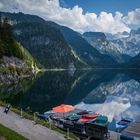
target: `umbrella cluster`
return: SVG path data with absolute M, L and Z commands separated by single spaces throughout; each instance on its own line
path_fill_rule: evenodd
M 54 113 L 55 112 L 62 113 L 66 113 L 74 110 L 75 108 L 73 106 L 69 105 L 61 104 L 61 105 L 53 108 Z

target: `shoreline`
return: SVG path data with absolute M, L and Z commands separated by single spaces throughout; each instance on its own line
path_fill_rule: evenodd
M 61 68 L 57 69 L 58 68 L 54 69 L 56 68 L 52 69 L 41 69 L 37 72 L 41 72 L 52 71 L 72 71 L 83 70 L 87 71 L 85 70 L 140 70 L 140 69 L 134 68 L 84 68 L 70 69 L 65 69 Z

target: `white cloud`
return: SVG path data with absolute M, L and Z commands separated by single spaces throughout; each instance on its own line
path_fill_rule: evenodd
M 133 24 L 131 25 L 136 24 L 136 25 L 140 24 L 140 8 L 138 9 L 133 10 L 135 11 L 128 12 L 128 14 L 125 18 L 124 16 L 124 21 L 128 24 Z
M 0 4 L 0 9 L 4 8 L 3 7 L 3 4 L 1 2 Z
M 88 29 L 90 30 L 97 31 L 105 32 L 114 33 L 126 31 L 130 32 L 128 31 L 130 31 L 129 27 L 125 24 L 123 23 L 122 18 L 122 14 L 118 12 L 116 12 L 114 18 L 113 15 L 111 13 L 101 12 L 99 16 L 98 16 L 94 14 L 93 16 L 93 13 L 89 13 L 87 19 L 87 21 L 89 21 L 88 23 L 89 23 Z M 89 20 L 90 19 L 90 21 Z
M 130 109 L 131 105 L 128 99 L 127 98 L 123 98 L 114 96 L 108 96 L 105 102 L 101 104 L 87 104 L 83 102 L 78 103 L 80 104 L 75 105 L 75 107 L 81 109 L 95 112 L 96 113 L 97 113 L 107 116 L 110 122 L 112 122 L 113 118 L 116 118 L 114 119 L 118 121 L 120 120 L 122 116 L 120 115 L 124 114 L 122 115 L 126 115 L 126 114 L 129 110 L 130 113 L 129 107 Z M 125 111 L 125 114 L 124 113 Z
M 115 34 L 115 33 L 120 32 L 127 31 L 129 33 L 130 29 L 127 24 L 129 23 L 132 24 L 134 18 L 136 18 L 134 21 L 139 24 L 139 16 L 136 17 L 137 14 L 138 16 L 140 12 L 138 9 L 134 11 L 130 12 L 129 12 L 127 17 L 124 17 L 122 13 L 118 12 L 116 12 L 114 16 L 110 13 L 104 12 L 102 11 L 98 16 L 94 13 L 90 13 L 88 12 L 84 14 L 82 8 L 77 5 L 76 5 L 72 8 L 65 8 L 60 6 L 59 0 L 5 0 L 1 0 L 0 3 L 1 4 L 5 6 L 0 6 L 0 10 L 3 11 L 18 12 L 22 12 L 37 15 L 47 20 L 51 20 L 62 25 L 68 26 L 69 27 L 75 30 L 80 32 L 91 31 L 96 31 L 107 32 Z M 128 21 L 126 25 L 126 19 L 130 19 Z

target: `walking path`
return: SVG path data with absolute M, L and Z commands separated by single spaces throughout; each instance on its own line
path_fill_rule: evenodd
M 3 107 L 0 107 L 0 123 L 9 128 L 15 131 L 25 137 L 29 139 L 30 140 L 57 140 L 55 139 L 60 140 L 66 140 L 63 135 L 60 134 L 43 126 L 36 124 L 38 125 L 34 125 L 34 121 L 29 120 L 20 118 L 20 116 L 11 111 L 10 110 L 8 114 L 3 113 L 4 109 Z

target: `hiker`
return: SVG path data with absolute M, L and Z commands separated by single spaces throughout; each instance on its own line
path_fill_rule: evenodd
M 11 105 L 9 103 L 5 108 L 4 113 L 8 114 L 7 113 L 9 112 Z

